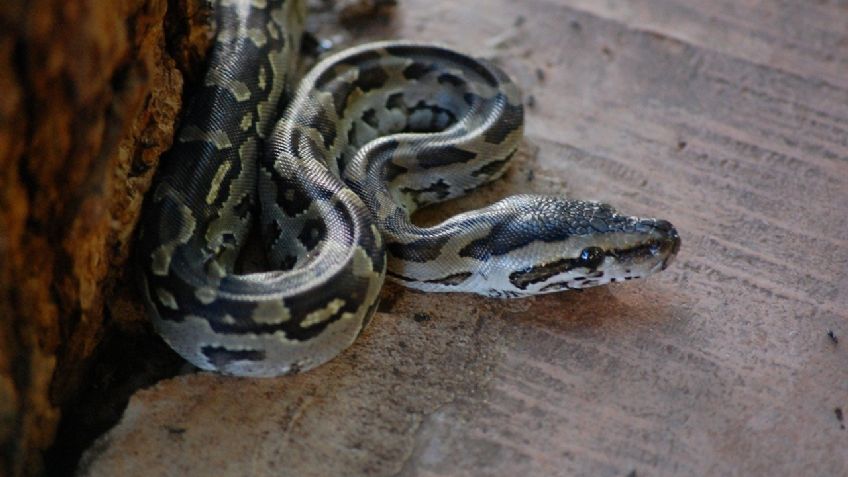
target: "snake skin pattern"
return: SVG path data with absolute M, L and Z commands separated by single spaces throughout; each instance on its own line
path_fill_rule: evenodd
M 498 297 L 515 297 L 586 287 L 645 276 L 665 268 L 679 250 L 680 238 L 667 221 L 623 216 L 607 205 L 558 197 L 522 195 L 507 198 L 482 209 L 463 213 L 432 227 L 418 227 L 409 218 L 417 208 L 461 196 L 502 175 L 522 138 L 523 110 L 519 89 L 498 67 L 439 46 L 404 42 L 375 43 L 348 49 L 324 59 L 293 89 L 305 11 L 303 1 L 219 0 L 215 9 L 216 36 L 205 79 L 188 104 L 172 149 L 161 163 L 153 193 L 146 204 L 138 244 L 143 294 L 156 329 L 175 350 L 199 368 L 237 375 L 270 376 L 304 371 L 331 359 L 353 342 L 374 314 L 385 274 L 407 286 L 427 291 L 469 292 Z M 259 266 L 243 257 L 252 253 L 261 257 Z

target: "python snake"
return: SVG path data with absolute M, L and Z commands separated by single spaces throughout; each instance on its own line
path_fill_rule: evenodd
M 460 196 L 502 175 L 522 138 L 523 110 L 519 89 L 497 66 L 439 46 L 397 41 L 374 43 L 347 49 L 320 61 L 294 88 L 305 10 L 303 0 L 219 0 L 215 8 L 216 37 L 210 52 L 206 76 L 186 108 L 172 148 L 162 161 L 144 211 L 137 245 L 143 294 L 157 331 L 183 357 L 200 368 L 236 375 L 271 376 L 307 370 L 332 358 L 352 343 L 374 314 L 385 275 L 407 286 L 427 291 L 475 293 L 498 297 L 513 297 L 586 287 L 641 277 L 665 268 L 677 252 L 681 240 L 669 222 L 618 215 L 610 205 L 548 196 L 514 195 L 485 208 L 463 213 L 431 227 L 416 226 L 409 217 L 418 208 Z M 255 272 L 243 257 L 245 247 L 262 257 L 261 269 Z

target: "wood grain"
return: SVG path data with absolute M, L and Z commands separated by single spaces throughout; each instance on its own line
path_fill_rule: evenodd
M 202 373 L 165 381 L 134 396 L 122 422 L 87 452 L 80 475 L 399 475 L 403 476 L 572 475 L 845 475 L 848 471 L 848 434 L 835 409 L 848 410 L 848 23 L 845 2 L 644 0 L 595 2 L 590 0 L 485 0 L 451 1 L 407 0 L 390 23 L 365 35 L 434 40 L 496 60 L 532 95 L 524 151 L 506 181 L 469 200 L 423 215 L 422 221 L 514 192 L 558 193 L 609 202 L 625 212 L 663 217 L 676 224 L 684 241 L 679 258 L 666 272 L 646 280 L 576 293 L 504 302 L 462 295 L 425 295 L 390 286 L 384 291 L 384 305 L 365 335 L 338 359 L 305 375 L 271 380 L 235 380 Z M 828 337 L 828 329 L 845 338 L 838 344 Z

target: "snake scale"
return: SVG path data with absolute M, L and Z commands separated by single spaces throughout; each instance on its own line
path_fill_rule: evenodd
M 519 88 L 496 66 L 440 46 L 398 41 L 367 44 L 332 54 L 314 66 L 298 84 L 295 78 L 305 15 L 303 0 L 219 0 L 214 9 L 216 35 L 204 80 L 187 105 L 172 148 L 162 160 L 151 196 L 147 199 L 137 245 L 143 294 L 155 327 L 172 348 L 197 367 L 235 375 L 270 376 L 304 371 L 330 359 L 354 342 L 374 314 L 385 275 L 409 287 L 432 292 L 468 292 L 507 298 L 574 289 L 641 277 L 665 268 L 679 249 L 680 238 L 667 221 L 618 215 L 610 205 L 548 196 L 515 195 L 481 209 L 462 213 L 431 227 L 419 227 L 409 217 L 418 208 L 457 197 L 502 176 L 522 137 L 523 111 Z M 250 271 L 241 251 L 261 249 L 262 268 Z

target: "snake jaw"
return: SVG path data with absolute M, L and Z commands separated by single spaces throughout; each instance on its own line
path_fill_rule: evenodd
M 578 289 L 641 278 L 663 270 L 672 262 L 680 247 L 680 238 L 675 228 L 668 221 L 619 215 L 610 205 L 593 202 L 569 201 L 560 198 L 555 207 L 550 208 L 548 213 L 534 219 L 526 219 L 518 226 L 512 228 L 512 232 L 528 230 L 541 238 L 503 255 L 490 257 L 488 285 L 485 289 L 487 295 L 506 297 L 523 296 Z M 534 230 L 533 224 L 545 229 Z

